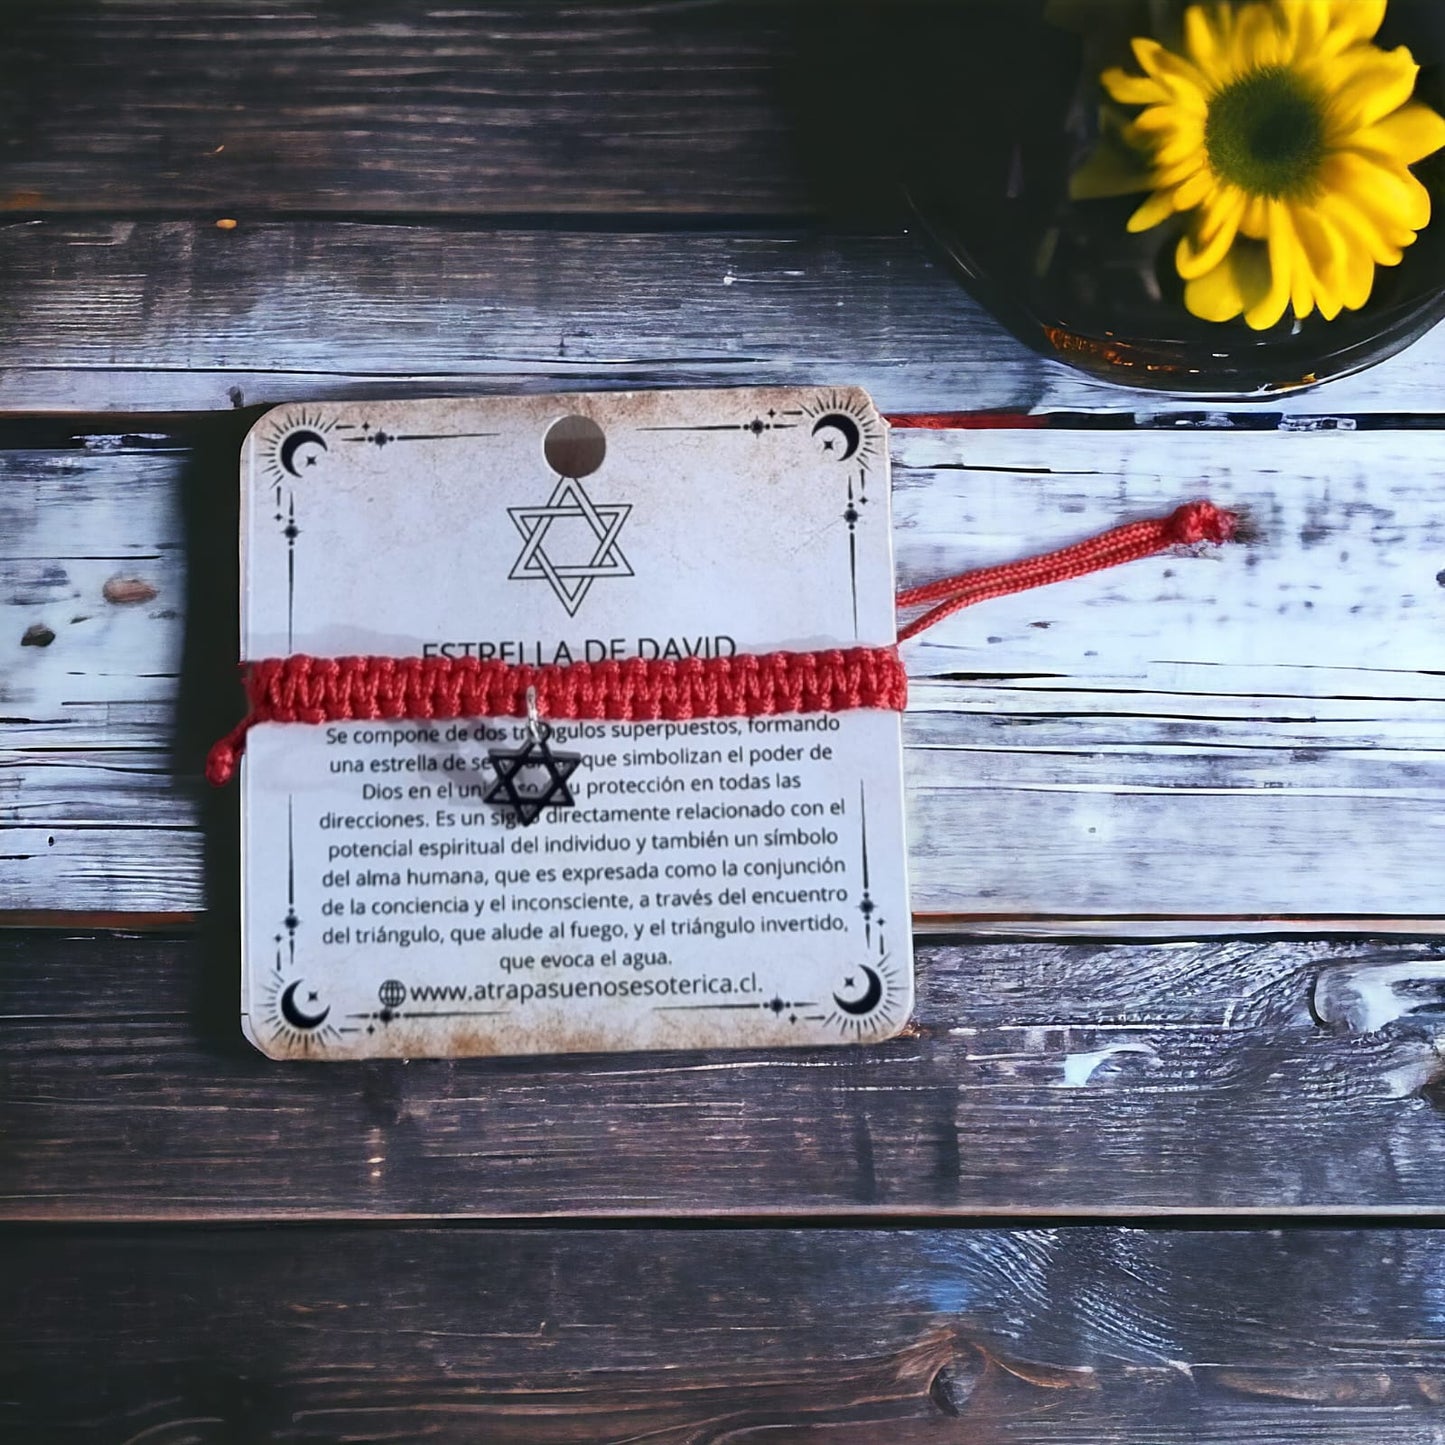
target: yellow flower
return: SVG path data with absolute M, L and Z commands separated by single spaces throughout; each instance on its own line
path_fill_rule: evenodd
M 1372 43 L 1386 12 L 1386 0 L 1222 0 L 1185 9 L 1181 50 L 1174 51 L 1145 36 L 1130 42 L 1143 75 L 1112 68 L 1100 79 L 1115 102 L 1142 108 L 1123 131 L 1123 139 L 1148 159 L 1148 174 L 1137 187 L 1153 192 L 1128 221 L 1130 231 L 1144 231 L 1182 212 L 1188 220 L 1174 257 L 1191 314 L 1223 322 L 1240 315 L 1256 330 L 1273 326 L 1290 306 L 1301 320 L 1317 308 L 1327 320 L 1366 303 L 1377 266 L 1394 266 L 1430 219 L 1430 195 L 1408 167 L 1445 145 L 1445 119 L 1412 98 L 1419 69 L 1407 47 L 1386 51 Z

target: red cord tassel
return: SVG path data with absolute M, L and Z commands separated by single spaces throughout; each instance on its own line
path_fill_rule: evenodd
M 900 610 L 936 604 L 899 630 L 899 642 L 912 638 L 958 610 L 980 602 L 1069 579 L 1159 553 L 1173 546 L 1229 542 L 1239 533 L 1240 517 L 1203 500 L 1183 505 L 1166 518 L 1144 520 L 1126 524 L 1094 538 L 1036 558 L 975 570 L 900 592 L 895 600 Z

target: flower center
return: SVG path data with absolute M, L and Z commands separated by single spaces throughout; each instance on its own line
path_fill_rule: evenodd
M 1209 102 L 1204 141 L 1211 166 L 1217 175 L 1251 194 L 1274 197 L 1298 194 L 1311 186 L 1324 153 L 1324 119 L 1318 99 L 1295 74 L 1283 66 L 1260 68 L 1225 87 Z

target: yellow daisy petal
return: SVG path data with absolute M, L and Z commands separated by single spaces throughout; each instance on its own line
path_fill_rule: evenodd
M 1222 64 L 1232 72 L 1237 62 L 1234 41 L 1237 13 L 1235 6 L 1222 0 L 1209 0 L 1204 8 L 1212 25 L 1217 41 Z
M 1351 151 L 1341 151 L 1327 157 L 1321 169 L 1321 181 L 1327 191 L 1353 202 L 1357 208 L 1386 227 L 1405 228 L 1418 231 L 1428 224 L 1431 212 L 1431 197 L 1425 186 L 1409 171 Z
M 1190 313 L 1204 320 L 1223 322 L 1238 317 L 1264 295 L 1269 285 L 1269 269 L 1263 246 L 1237 244 L 1219 266 L 1204 276 L 1185 284 L 1185 304 Z
M 1338 195 L 1324 195 L 1315 203 L 1322 216 L 1337 228 L 1346 241 L 1351 253 L 1350 262 L 1356 254 L 1371 266 L 1377 265 L 1395 265 L 1401 259 L 1402 250 L 1399 244 L 1399 233 L 1384 225 L 1346 198 Z
M 1153 182 L 1156 188 L 1171 188 L 1199 172 L 1207 169 L 1202 153 L 1192 153 L 1186 157 L 1154 171 Z
M 1294 279 L 1290 305 L 1297 320 L 1304 320 L 1315 308 L 1316 303 L 1311 281 L 1305 274 L 1297 271 Z
M 1329 12 L 1327 31 L 1329 44 L 1342 47 L 1370 42 L 1374 38 L 1384 20 L 1387 7 L 1387 0 L 1327 0 Z
M 1292 217 L 1296 234 L 1305 260 L 1315 280 L 1317 294 L 1336 289 L 1343 284 L 1347 263 L 1347 248 L 1339 233 L 1316 207 L 1307 204 L 1294 207 Z
M 1322 318 L 1327 321 L 1333 321 L 1344 308 L 1341 293 L 1316 277 L 1315 290 L 1315 305 Z
M 1166 191 L 1155 191 L 1130 217 L 1127 223 L 1127 230 L 1132 233 L 1142 232 L 1151 228 L 1166 220 L 1174 214 L 1174 207 L 1171 193 Z
M 1132 132 L 1130 139 L 1145 146 L 1156 142 L 1152 139 L 1161 135 L 1170 135 L 1181 129 L 1188 129 L 1197 144 L 1203 141 L 1203 128 L 1201 124 L 1181 112 L 1180 108 L 1171 103 L 1157 105 L 1146 108 L 1135 117 L 1126 133 Z
M 1351 136 L 1348 143 L 1349 148 L 1368 152 L 1405 165 L 1412 165 L 1445 145 L 1445 120 L 1427 105 L 1412 102 Z
M 1362 217 L 1345 206 L 1331 206 L 1323 218 L 1336 228 L 1343 241 L 1340 293 L 1343 306 L 1354 311 L 1364 305 L 1372 290 L 1376 261 L 1372 251 L 1375 238 Z
M 1276 13 L 1265 3 L 1253 3 L 1244 6 L 1239 14 L 1235 38 L 1235 53 L 1248 55 L 1251 68 L 1271 68 L 1283 64 L 1289 57 L 1286 51 L 1286 34 Z
M 1192 4 L 1183 14 L 1183 47 L 1203 76 L 1217 85 L 1235 73 L 1220 30 L 1215 29 L 1214 16 L 1201 4 Z
M 1227 185 L 1217 188 L 1201 208 L 1197 219 L 1198 235 L 1201 240 L 1210 240 L 1219 230 L 1227 228 L 1236 233 L 1248 197 L 1236 187 Z
M 1217 183 L 1211 172 L 1206 169 L 1201 169 L 1178 185 L 1173 192 L 1173 208 L 1178 211 L 1188 211 L 1201 204 L 1216 187 Z
M 1141 67 L 1155 79 L 1165 82 L 1174 81 L 1191 88 L 1203 95 L 1207 95 L 1211 87 L 1198 69 L 1187 59 L 1168 50 L 1157 41 L 1147 37 L 1133 37 L 1131 47 Z
M 1312 274 L 1315 304 L 1325 320 L 1333 320 L 1343 308 L 1343 294 L 1347 284 L 1351 259 L 1351 248 L 1338 231 L 1316 208 L 1301 205 L 1294 210 L 1295 229 L 1306 261 Z M 1373 275 L 1373 262 L 1363 257 L 1367 279 Z
M 1264 295 L 1245 309 L 1245 321 L 1252 329 L 1263 330 L 1272 327 L 1280 320 L 1291 297 L 1294 259 L 1297 248 L 1287 206 L 1279 202 L 1270 202 L 1268 249 L 1269 286 Z
M 1238 219 L 1244 209 L 1244 197 L 1240 193 L 1213 212 L 1209 206 L 1202 209 L 1200 221 L 1180 240 L 1176 249 L 1176 268 L 1180 277 L 1187 281 L 1197 279 L 1214 270 L 1234 244 L 1238 234 Z
M 1290 280 L 1290 295 L 1289 306 L 1297 320 L 1304 320 L 1315 308 L 1315 279 L 1312 269 L 1306 262 L 1296 243 Z
M 1240 316 L 1246 306 L 1236 278 L 1232 254 L 1206 276 L 1187 282 L 1184 294 L 1186 308 L 1193 315 L 1203 320 L 1222 323 Z
M 1355 130 L 1373 124 L 1405 104 L 1413 94 L 1419 69 L 1409 51 L 1403 47 L 1387 52 L 1360 47 L 1340 57 L 1329 69 L 1331 77 L 1326 103 L 1327 139 L 1335 143 L 1346 141 Z
M 1267 199 L 1262 196 L 1254 195 L 1248 197 L 1244 213 L 1241 219 L 1240 228 L 1246 236 L 1259 240 L 1266 239 L 1269 213 Z
M 1202 132 L 1195 128 L 1181 127 L 1166 141 L 1158 146 L 1154 157 L 1156 166 L 1164 173 L 1187 162 L 1188 166 L 1177 179 L 1182 180 L 1188 175 L 1205 168 L 1199 164 L 1203 148 Z
M 1319 0 L 1276 0 L 1277 9 L 1292 43 L 1290 50 L 1292 59 L 1306 59 L 1318 54 L 1327 29 L 1329 11 Z
M 1345 293 L 1355 294 L 1362 282 L 1366 296 L 1373 281 L 1374 263 L 1360 246 L 1349 243 L 1330 219 L 1313 205 L 1295 206 L 1293 217 L 1297 235 L 1313 276 L 1316 305 L 1325 320 L 1333 320 L 1343 310 Z
M 1133 75 L 1117 66 L 1102 72 L 1100 82 L 1113 100 L 1124 105 L 1149 105 L 1167 102 L 1171 96 L 1167 88 L 1151 77 Z

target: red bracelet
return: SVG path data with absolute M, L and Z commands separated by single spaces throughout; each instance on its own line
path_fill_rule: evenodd
M 901 710 L 906 706 L 907 677 L 896 647 L 884 647 L 682 659 L 633 659 L 536 666 L 466 658 L 358 656 L 329 659 L 298 655 L 254 662 L 245 676 L 250 711 L 240 725 L 211 749 L 205 774 L 213 784 L 226 783 L 233 773 L 249 728 L 261 722 L 319 723 L 347 720 L 442 719 L 529 716 L 528 695 L 532 692 L 536 713 L 547 719 L 687 720 L 732 716 L 835 712 L 864 708 Z
M 247 716 L 211 749 L 205 772 L 211 783 L 224 784 L 233 775 L 250 727 L 263 722 L 319 724 L 332 721 L 501 717 L 638 721 L 831 712 L 870 708 L 902 711 L 907 701 L 907 677 L 896 646 L 680 659 L 634 659 L 536 666 L 464 658 L 316 657 L 301 655 L 257 661 L 246 666 Z M 899 609 L 928 608 L 899 629 L 899 641 L 907 640 L 961 608 L 982 601 L 1087 574 L 1175 547 L 1229 541 L 1240 535 L 1240 516 L 1203 501 L 1182 505 L 1168 517 L 1133 522 L 1042 557 L 964 573 L 898 593 Z

